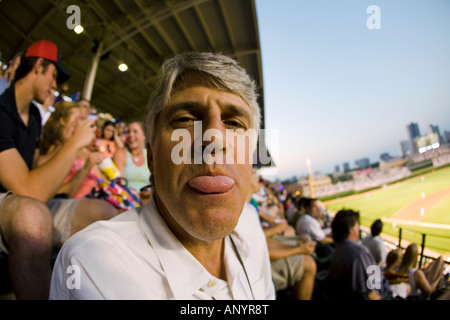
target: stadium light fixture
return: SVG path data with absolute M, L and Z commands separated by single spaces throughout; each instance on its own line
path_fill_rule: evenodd
M 121 72 L 125 72 L 128 68 L 128 66 L 124 63 L 120 63 L 122 64 L 119 64 L 118 68 Z
M 76 27 L 75 25 L 74 31 L 75 33 L 80 34 L 84 31 L 84 29 L 81 25 L 77 25 Z

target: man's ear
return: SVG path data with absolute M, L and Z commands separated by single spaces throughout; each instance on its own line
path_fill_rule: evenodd
M 43 66 L 43 58 L 38 58 L 35 63 L 33 69 L 33 70 L 35 74 L 39 74 L 42 73 L 43 68 L 42 64 Z

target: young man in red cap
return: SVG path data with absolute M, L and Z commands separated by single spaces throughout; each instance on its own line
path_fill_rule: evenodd
M 39 146 L 41 131 L 41 120 L 39 110 L 32 104 L 32 100 L 42 103 L 56 89 L 56 85 L 65 82 L 70 76 L 69 72 L 62 66 L 56 45 L 49 41 L 41 40 L 32 44 L 24 53 L 12 84 L 0 97 L 0 251 L 8 254 L 11 283 L 18 299 L 48 299 L 51 272 L 50 257 L 52 247 L 59 247 L 70 235 L 97 220 L 108 219 L 117 214 L 116 210 L 105 201 L 89 199 L 77 200 L 52 199 L 68 174 L 79 150 L 90 144 L 94 138 L 93 121 L 83 121 L 76 129 L 73 135 L 54 157 L 41 166 L 36 167 L 39 154 Z

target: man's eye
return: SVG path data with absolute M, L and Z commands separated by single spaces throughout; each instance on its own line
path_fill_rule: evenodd
M 232 120 L 227 120 L 229 121 L 224 121 L 224 124 L 231 127 L 236 128 L 240 128 L 245 130 L 247 129 L 245 125 L 238 121 Z
M 194 119 L 190 117 L 183 116 L 183 117 L 176 118 L 175 121 L 176 122 L 185 122 L 194 121 Z
M 191 125 L 194 121 L 198 120 L 194 117 L 190 116 L 181 116 L 174 118 L 175 119 L 171 122 L 175 125 L 181 125 L 179 126 L 187 125 Z

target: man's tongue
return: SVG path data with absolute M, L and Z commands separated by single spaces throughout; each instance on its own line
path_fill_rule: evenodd
M 199 176 L 192 179 L 188 182 L 188 185 L 195 190 L 204 193 L 224 193 L 231 189 L 235 182 L 232 178 L 225 176 Z

